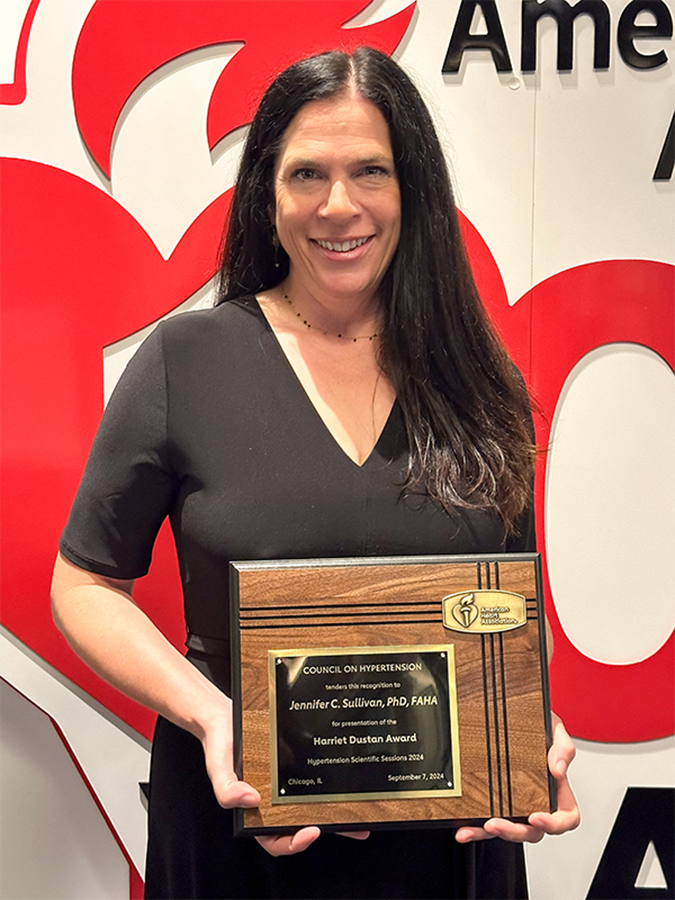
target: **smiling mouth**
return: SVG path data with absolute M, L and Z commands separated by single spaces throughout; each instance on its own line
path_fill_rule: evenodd
M 365 244 L 371 237 L 364 237 L 347 241 L 339 242 L 324 240 L 313 240 L 317 245 L 324 249 L 339 252 L 347 252 Z

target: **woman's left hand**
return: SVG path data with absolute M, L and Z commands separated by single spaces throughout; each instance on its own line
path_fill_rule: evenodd
M 255 837 L 259 844 L 272 856 L 281 856 L 292 855 L 303 851 L 320 836 L 320 829 L 314 826 L 304 828 L 292 835 L 287 835 Z M 365 831 L 359 832 L 338 832 L 340 836 L 346 837 L 358 840 L 366 840 L 371 832 Z
M 527 824 L 513 822 L 499 818 L 493 818 L 487 821 L 483 827 L 460 827 L 456 834 L 456 840 L 461 843 L 489 839 L 497 837 L 514 842 L 538 842 L 547 834 L 560 834 L 574 829 L 579 825 L 580 815 L 578 807 L 567 777 L 567 770 L 576 753 L 575 747 L 558 716 L 552 713 L 553 729 L 553 742 L 548 754 L 548 766 L 557 783 L 557 811 L 553 813 L 536 812 L 530 815 Z

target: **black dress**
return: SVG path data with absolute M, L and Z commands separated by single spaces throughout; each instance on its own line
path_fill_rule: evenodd
M 507 540 L 498 517 L 477 511 L 450 517 L 424 494 L 402 496 L 400 487 L 407 459 L 407 443 L 400 409 L 395 405 L 373 452 L 359 467 L 339 447 L 309 400 L 253 297 L 210 310 L 177 316 L 158 327 L 131 361 L 110 400 L 61 543 L 61 552 L 79 567 L 110 577 L 132 579 L 147 573 L 155 535 L 168 514 L 176 540 L 185 600 L 189 658 L 225 692 L 229 692 L 229 628 L 228 561 L 234 559 L 268 559 L 519 551 L 533 549 L 532 514 L 524 516 L 519 537 Z M 273 859 L 252 838 L 233 839 L 231 813 L 218 807 L 206 776 L 200 742 L 160 717 L 153 747 L 146 896 L 180 898 L 387 898 L 526 897 L 522 848 L 496 840 L 461 847 L 445 829 L 373 833 L 365 843 L 327 834 L 298 856 Z

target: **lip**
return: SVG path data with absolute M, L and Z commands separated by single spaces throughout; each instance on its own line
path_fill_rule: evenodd
M 327 258 L 333 260 L 352 260 L 360 258 L 369 248 L 375 236 L 371 234 L 366 236 L 347 236 L 339 238 L 309 238 L 310 244 L 320 253 Z M 348 250 L 335 250 L 322 246 L 318 241 L 328 242 L 334 245 L 339 244 L 351 243 L 355 241 L 360 241 L 364 242 Z

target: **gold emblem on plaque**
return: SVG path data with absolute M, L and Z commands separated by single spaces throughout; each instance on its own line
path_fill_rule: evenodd
M 458 632 L 481 633 L 492 633 L 508 631 L 525 625 L 527 614 L 525 596 L 507 591 L 477 589 L 472 591 L 453 594 L 443 598 L 443 622 L 445 627 Z

